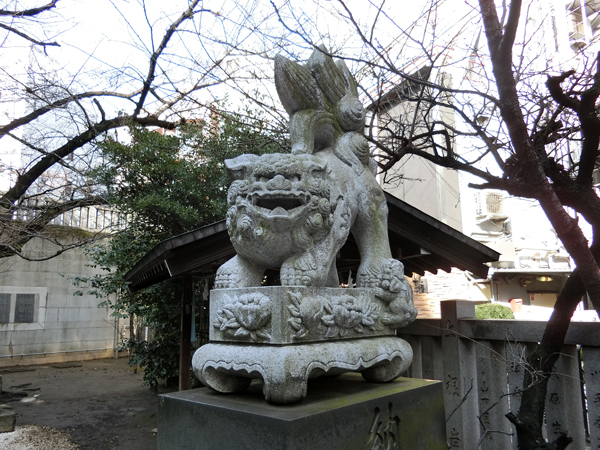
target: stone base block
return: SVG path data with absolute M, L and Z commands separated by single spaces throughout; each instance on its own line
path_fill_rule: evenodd
M 192 365 L 197 378 L 205 385 L 221 393 L 232 393 L 243 392 L 250 384 L 252 379 L 260 379 L 263 383 L 263 392 L 266 399 L 273 403 L 287 404 L 300 401 L 306 396 L 308 379 L 329 375 L 337 375 L 347 372 L 360 372 L 368 382 L 387 382 L 396 378 L 406 371 L 412 360 L 412 349 L 406 341 L 396 337 L 374 337 L 362 339 L 282 346 L 258 345 L 246 345 L 222 343 L 209 343 L 199 348 L 193 358 Z
M 0 409 L 0 433 L 10 432 L 14 431 L 15 427 L 16 419 L 16 414 L 14 411 L 6 409 Z
M 263 287 L 223 289 L 213 289 L 210 294 L 211 303 L 210 310 L 210 342 L 233 342 L 277 345 L 395 335 L 394 329 L 384 323 L 389 315 L 386 304 L 375 296 L 373 288 L 336 288 L 289 286 L 267 286 Z
M 254 382 L 244 394 L 222 395 L 205 388 L 162 395 L 159 404 L 158 429 L 158 450 L 245 450 L 250 449 L 273 450 L 372 450 L 377 449 L 446 450 L 442 382 L 403 378 L 384 384 L 367 383 L 358 374 L 345 374 L 338 377 L 319 378 L 309 382 L 309 394 L 301 404 L 279 406 L 271 405 L 262 398 L 260 383 Z

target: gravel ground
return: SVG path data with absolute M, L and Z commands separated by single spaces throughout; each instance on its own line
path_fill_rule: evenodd
M 76 448 L 84 450 L 148 450 L 156 448 L 156 436 L 158 397 L 142 384 L 142 372 L 134 373 L 126 358 L 77 362 L 73 363 L 9 368 L 0 368 L 0 375 L 3 379 L 1 402 L 12 406 L 17 415 L 17 432 L 0 434 L 1 438 L 9 441 L 0 441 L 0 449 L 61 449 L 70 450 Z M 34 442 L 43 441 L 54 433 L 63 448 L 57 445 L 44 447 Z M 29 444 L 30 438 L 33 446 L 17 447 L 12 440 Z M 33 430 L 25 425 L 42 426 Z M 45 437 L 39 440 L 42 433 Z
M 0 434 L 0 448 L 8 450 L 76 450 L 81 448 L 72 442 L 70 437 L 67 433 L 57 430 L 51 428 L 34 425 L 19 426 L 12 432 Z

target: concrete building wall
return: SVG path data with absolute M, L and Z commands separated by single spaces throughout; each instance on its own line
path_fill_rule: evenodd
M 462 221 L 459 191 L 459 179 L 458 172 L 438 166 L 422 158 L 410 156 L 391 168 L 385 176 L 380 176 L 380 184 L 384 190 L 449 226 L 462 232 Z M 400 101 L 380 115 L 379 119 L 381 128 L 399 126 L 404 117 L 412 117 L 415 113 L 410 109 L 412 105 Z M 450 117 L 446 110 L 443 114 L 443 121 L 450 122 Z M 383 131 L 381 136 L 384 140 L 387 132 Z
M 115 347 L 115 321 L 108 307 L 97 307 L 101 300 L 92 295 L 73 295 L 78 289 L 68 280 L 74 276 L 89 276 L 99 273 L 98 269 L 87 267 L 89 261 L 83 249 L 75 248 L 47 261 L 27 261 L 17 257 L 8 258 L 0 261 L 0 366 L 13 365 L 36 362 L 99 358 L 112 355 Z M 36 239 L 28 243 L 25 250 L 33 257 L 50 252 L 52 244 L 47 241 Z

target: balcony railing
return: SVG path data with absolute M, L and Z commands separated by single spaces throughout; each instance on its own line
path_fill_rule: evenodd
M 87 207 L 79 207 L 61 214 L 54 218 L 49 224 L 53 225 L 66 226 L 71 227 L 80 228 L 92 231 L 116 231 L 124 228 L 126 224 L 126 215 L 120 213 L 108 207 L 93 206 Z M 13 213 L 12 220 L 31 220 L 42 211 L 45 206 L 43 202 L 36 199 L 37 200 L 28 200 L 22 203 L 20 208 Z

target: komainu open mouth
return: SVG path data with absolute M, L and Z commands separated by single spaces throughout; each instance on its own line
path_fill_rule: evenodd
M 290 212 L 291 212 L 306 205 L 302 198 L 297 197 L 283 196 L 264 196 L 255 198 L 253 204 L 257 207 L 263 210 L 263 212 L 271 216 L 288 216 Z

